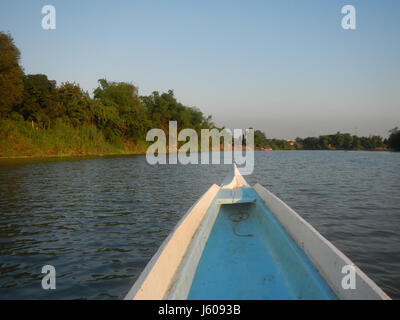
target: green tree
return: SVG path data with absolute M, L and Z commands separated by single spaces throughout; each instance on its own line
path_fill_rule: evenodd
M 263 132 L 259 130 L 255 130 L 254 133 L 254 144 L 255 148 L 265 148 L 268 142 L 264 132 Z
M 308 137 L 303 140 L 303 145 L 304 149 L 306 149 L 315 150 L 320 149 L 319 144 L 319 139 L 315 137 Z
M 382 137 L 378 136 L 371 136 L 369 137 L 362 137 L 360 138 L 361 146 L 365 149 L 370 150 L 374 150 L 377 148 L 383 148 L 384 146 L 383 140 Z
M 10 112 L 11 112 L 14 106 L 22 102 L 23 85 L 23 72 L 19 64 L 20 52 L 15 45 L 11 35 L 0 32 L 0 117 L 6 116 Z
M 25 75 L 23 78 L 24 87 L 22 104 L 16 108 L 24 117 L 27 120 L 31 120 L 43 126 L 49 127 L 50 121 L 63 115 L 64 111 L 62 107 L 57 100 L 57 95 L 56 82 L 48 80 L 47 76 L 42 74 L 35 74 L 33 75 Z
M 353 138 L 350 134 L 346 133 L 342 135 L 343 139 L 343 142 L 342 147 L 347 150 L 351 149 L 352 148 Z
M 76 127 L 86 122 L 90 122 L 91 118 L 91 112 L 90 106 L 91 100 L 87 92 L 83 92 L 78 84 L 66 82 L 61 85 L 58 89 L 58 95 L 57 99 L 60 104 L 59 110 L 63 112 L 58 116 L 64 117 L 65 121 L 71 124 Z
M 352 147 L 350 147 L 354 150 L 358 150 L 361 149 L 361 141 L 359 137 L 355 135 L 352 138 Z
M 392 150 L 400 151 L 400 130 L 397 128 L 399 127 L 396 127 L 388 132 L 390 132 L 390 135 L 388 139 L 388 144 L 389 148 L 394 149 Z
M 146 118 L 145 111 L 138 95 L 138 90 L 134 85 L 123 82 L 109 82 L 104 79 L 99 79 L 99 87 L 94 90 L 94 98 L 101 102 L 106 107 L 106 111 L 109 110 L 112 114 L 115 107 L 117 111 L 119 118 L 114 117 L 113 131 L 125 137 L 130 137 L 137 141 L 144 138 L 146 130 Z
M 170 90 L 166 93 L 160 93 L 156 91 L 149 96 L 142 96 L 141 99 L 145 107 L 150 126 L 154 128 L 159 128 L 168 134 L 168 129 L 169 121 L 177 121 L 179 131 L 184 128 L 192 128 L 199 134 L 201 129 L 214 128 L 211 116 L 205 117 L 201 111 L 198 108 L 186 106 L 177 101 L 172 90 Z
M 333 146 L 336 148 L 342 148 L 344 145 L 345 140 L 343 135 L 339 132 L 337 132 L 335 136 L 334 134 L 333 141 Z
M 330 136 L 325 135 L 323 136 L 319 136 L 319 139 L 318 143 L 320 148 L 323 149 L 329 149 L 329 145 L 331 144 L 331 140 Z

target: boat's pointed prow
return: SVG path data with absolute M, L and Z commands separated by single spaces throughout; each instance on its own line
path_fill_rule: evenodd
M 126 297 L 126 299 L 208 299 L 225 300 L 248 299 L 271 299 L 275 300 L 298 299 L 390 299 L 387 295 L 370 279 L 356 267 L 354 282 L 358 283 L 354 291 L 343 287 L 343 266 L 354 266 L 353 262 L 342 253 L 285 203 L 260 185 L 250 186 L 243 177 L 239 168 L 234 163 L 233 168 L 220 187 L 213 185 L 192 207 L 183 217 L 150 261 Z
M 239 170 L 236 164 L 237 163 L 233 163 L 234 171 L 234 175 L 236 176 L 241 175 Z
M 233 164 L 234 169 L 231 173 L 227 175 L 222 185 L 221 186 L 222 189 L 236 189 L 244 187 L 250 187 L 249 185 L 243 177 L 237 167 L 236 163 Z

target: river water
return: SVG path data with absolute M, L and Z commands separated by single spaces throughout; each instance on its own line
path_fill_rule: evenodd
M 168 165 L 154 166 L 147 164 L 145 156 L 85 157 L 84 158 L 0 160 L 0 299 L 120 299 L 124 297 L 147 263 L 180 218 L 213 183 L 221 184 L 225 176 L 232 168 L 228 165 Z M 251 185 L 258 182 L 282 199 L 352 260 L 393 299 L 400 299 L 400 153 L 379 152 L 303 151 L 255 152 L 255 168 L 252 175 L 245 177 Z M 56 268 L 56 290 L 42 290 L 42 267 L 49 264 Z

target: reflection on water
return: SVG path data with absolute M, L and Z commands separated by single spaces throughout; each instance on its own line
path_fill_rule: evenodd
M 179 219 L 202 194 L 214 183 L 220 184 L 231 167 L 227 165 L 175 165 L 149 166 L 144 156 L 121 156 L 117 157 L 34 160 L 0 160 L 0 299 L 96 299 L 123 298 L 148 261 Z M 250 184 L 259 182 L 286 202 L 357 264 L 393 298 L 400 299 L 400 196 L 400 154 L 383 152 L 276 151 L 256 153 L 254 174 L 246 178 Z M 41 267 L 47 264 L 54 265 L 57 272 L 57 289 L 52 291 L 41 290 Z

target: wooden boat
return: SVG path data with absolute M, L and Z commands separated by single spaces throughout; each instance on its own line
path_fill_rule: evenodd
M 234 172 L 228 176 L 222 186 L 213 185 L 192 207 L 183 217 L 147 265 L 124 299 L 309 299 L 391 299 L 348 258 L 286 204 L 259 184 L 250 187 L 234 164 Z

